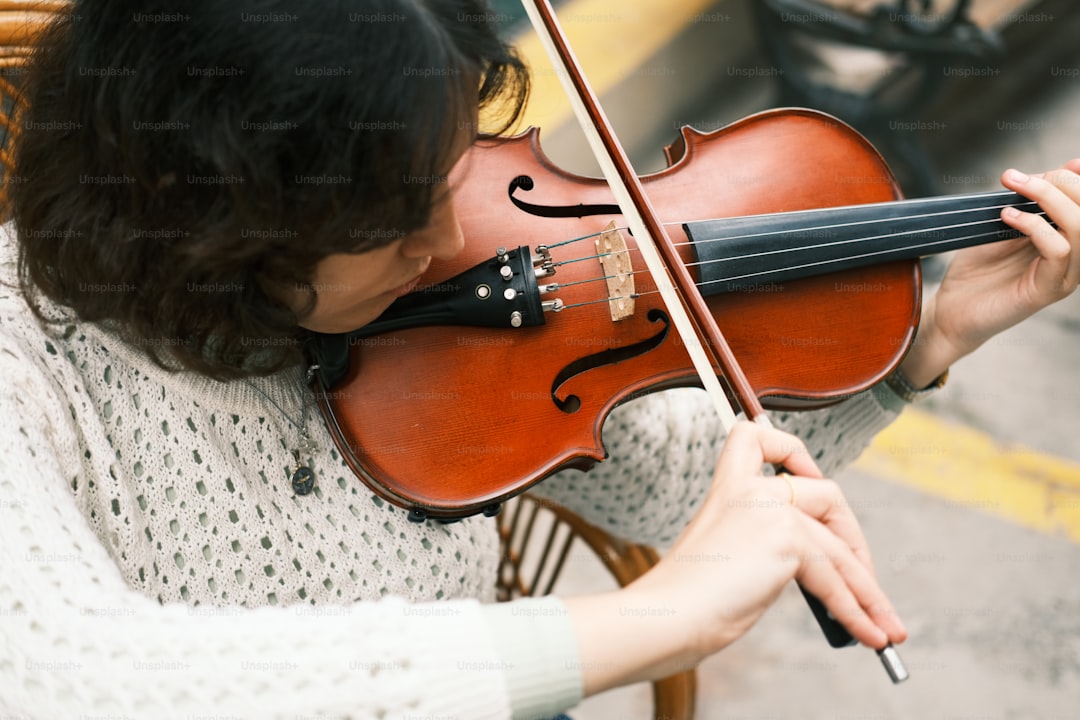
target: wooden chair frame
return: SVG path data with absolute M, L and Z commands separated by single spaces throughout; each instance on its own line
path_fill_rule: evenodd
M 498 517 L 502 556 L 497 583 L 497 599 L 507 601 L 518 597 L 550 594 L 558 581 L 575 541 L 580 541 L 595 554 L 619 585 L 624 587 L 645 573 L 658 562 L 659 556 L 653 548 L 624 541 L 590 524 L 574 513 L 556 504 L 526 494 L 506 504 Z M 666 720 L 690 720 L 694 714 L 696 698 L 696 669 L 689 669 L 653 683 L 654 718 Z

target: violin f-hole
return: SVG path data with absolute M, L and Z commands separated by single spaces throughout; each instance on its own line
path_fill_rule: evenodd
M 520 189 L 527 192 L 533 190 L 536 182 L 529 175 L 518 175 L 508 185 L 507 192 L 510 202 L 524 212 L 538 217 L 559 218 L 580 218 L 596 215 L 618 215 L 622 212 L 617 204 L 581 204 L 561 206 L 547 206 L 539 204 L 532 204 L 515 197 L 515 192 Z
M 599 367 L 615 364 L 644 354 L 660 346 L 666 338 L 670 329 L 670 320 L 667 314 L 662 310 L 655 308 L 650 310 L 646 316 L 649 321 L 655 323 L 662 323 L 660 330 L 652 336 L 627 346 L 605 350 L 579 358 L 566 365 L 554 378 L 551 389 L 551 397 L 554 404 L 562 411 L 568 414 L 576 413 L 581 408 L 581 401 L 578 396 L 571 394 L 562 399 L 557 394 L 562 385 L 574 377 Z

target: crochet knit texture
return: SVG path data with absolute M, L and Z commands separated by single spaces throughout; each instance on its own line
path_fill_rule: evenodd
M 309 409 L 307 425 L 319 448 L 307 459 L 318 480 L 312 495 L 296 497 L 289 485 L 305 392 L 300 369 L 251 382 L 220 383 L 185 372 L 165 372 L 107 330 L 72 319 L 41 327 L 16 285 L 10 240 L 4 237 L 0 267 L 0 555 L 0 711 L 20 717 L 66 718 L 81 714 L 138 717 L 414 717 L 498 718 L 512 714 L 505 671 L 512 670 L 481 604 L 492 601 L 499 550 L 493 520 L 479 517 L 452 524 L 408 522 L 404 511 L 379 500 L 353 476 L 337 453 L 324 427 Z M 542 484 L 541 491 L 608 529 L 641 541 L 664 544 L 686 524 L 709 482 L 723 435 L 703 393 L 680 389 L 642 398 L 615 410 L 604 430 L 611 459 L 588 473 L 566 471 Z M 828 473 L 849 461 L 897 412 L 876 389 L 830 410 L 781 417 L 781 424 L 805 438 Z M 521 612 L 518 641 L 544 633 L 537 619 Z

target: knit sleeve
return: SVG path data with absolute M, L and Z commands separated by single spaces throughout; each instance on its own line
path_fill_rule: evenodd
M 559 503 L 606 530 L 639 543 L 661 546 L 671 543 L 691 519 L 708 488 L 725 435 L 707 394 L 696 388 L 679 388 L 651 394 L 628 402 L 614 409 L 603 427 L 603 439 L 609 457 L 586 472 L 564 470 L 541 483 L 531 492 Z M 825 476 L 832 476 L 858 457 L 874 436 L 897 417 L 905 403 L 882 384 L 832 407 L 811 411 L 771 413 L 775 425 L 803 439 Z
M 247 718 L 343 717 L 355 718 L 424 717 L 506 718 L 515 704 L 507 692 L 507 667 L 520 661 L 497 650 L 488 611 L 472 600 L 414 604 L 392 598 L 354 605 L 241 608 L 161 604 L 130 589 L 74 501 L 70 484 L 79 479 L 79 454 L 72 414 L 45 379 L 31 371 L 0 333 L 0 370 L 6 375 L 0 405 L 0 715 L 41 718 L 88 716 L 187 718 L 205 716 Z M 561 670 L 565 657 L 530 666 L 551 671 L 551 682 L 564 688 L 568 705 L 580 694 L 578 673 Z M 535 620 L 524 614 L 501 620 L 504 633 L 530 636 Z M 546 633 L 571 632 L 545 617 Z

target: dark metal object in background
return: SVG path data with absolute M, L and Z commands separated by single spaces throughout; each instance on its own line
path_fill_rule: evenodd
M 779 76 L 781 90 L 780 105 L 809 106 L 832 114 L 854 126 L 880 148 L 911 197 L 935 195 L 941 192 L 939 175 L 914 130 L 923 111 L 936 97 L 948 75 L 946 69 L 961 63 L 984 62 L 1000 57 L 1004 48 L 996 33 L 982 29 L 968 18 L 969 0 L 956 0 L 947 13 L 931 14 L 929 0 L 902 0 L 875 6 L 871 12 L 861 15 L 812 0 L 764 0 L 753 3 L 763 44 L 774 66 L 782 71 Z M 814 45 L 823 41 L 893 53 L 903 64 L 863 90 L 852 90 L 812 77 Z

